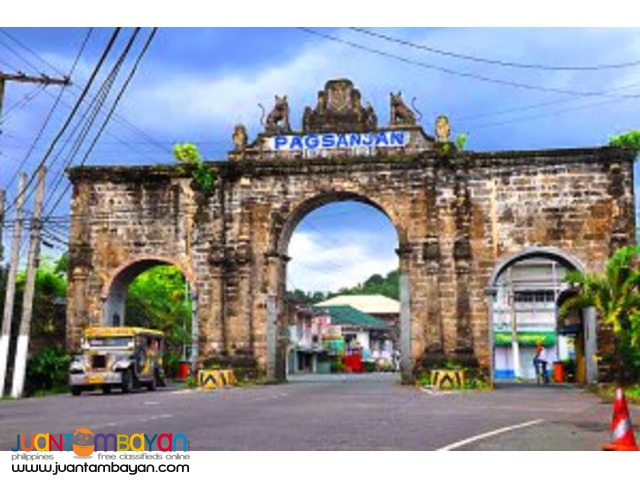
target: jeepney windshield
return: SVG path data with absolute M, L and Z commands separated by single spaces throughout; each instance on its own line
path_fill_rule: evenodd
M 85 340 L 85 348 L 111 347 L 124 348 L 132 348 L 134 344 L 134 337 L 90 337 Z

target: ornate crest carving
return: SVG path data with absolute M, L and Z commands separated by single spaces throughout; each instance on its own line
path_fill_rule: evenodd
M 318 92 L 317 106 L 313 109 L 309 106 L 305 108 L 303 118 L 303 131 L 308 132 L 361 132 L 377 130 L 377 117 L 371 105 L 367 102 L 367 107 L 363 107 L 360 92 L 356 89 L 351 81 L 346 79 L 328 80 L 323 91 Z

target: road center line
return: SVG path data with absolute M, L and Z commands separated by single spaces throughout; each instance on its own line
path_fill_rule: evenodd
M 474 442 L 511 431 L 528 427 L 541 423 L 545 420 L 537 419 L 536 420 L 509 426 L 481 434 L 459 441 L 438 449 L 435 451 L 449 451 Z

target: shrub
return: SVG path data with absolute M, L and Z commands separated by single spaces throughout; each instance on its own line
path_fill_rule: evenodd
M 26 381 L 26 392 L 28 396 L 38 391 L 48 391 L 60 388 L 67 385 L 68 369 L 72 357 L 63 349 L 58 346 L 53 346 L 40 351 L 32 355 L 27 362 Z

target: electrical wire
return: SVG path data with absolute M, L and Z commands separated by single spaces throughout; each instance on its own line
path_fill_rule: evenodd
M 588 65 L 554 65 L 530 63 L 525 63 L 495 59 L 470 55 L 437 48 L 422 44 L 418 44 L 407 40 L 376 32 L 367 29 L 354 27 L 348 27 L 352 31 L 389 42 L 440 55 L 474 62 L 488 64 L 496 66 L 523 69 L 531 69 L 547 71 L 597 71 L 615 69 L 623 69 L 640 66 L 640 60 L 633 61 L 614 64 Z
M 27 59 L 23 56 L 15 49 L 0 39 L 0 45 L 4 46 L 7 50 L 8 50 L 17 58 L 23 62 L 31 69 L 39 73 L 43 74 L 43 72 L 37 67 Z
M 363 51 L 399 61 L 403 63 L 450 75 L 464 78 L 468 78 L 489 83 L 534 91 L 549 92 L 573 96 L 592 97 L 627 98 L 640 98 L 640 94 L 636 95 L 612 95 L 605 92 L 595 92 L 571 90 L 552 87 L 547 87 L 486 76 L 465 71 L 460 71 L 412 59 L 358 43 L 327 34 L 305 27 L 296 27 L 300 30 L 310 34 Z
M 619 103 L 620 100 L 615 99 L 611 100 L 608 100 L 557 110 L 550 112 L 545 112 L 534 115 L 527 116 L 523 116 L 513 119 L 502 121 L 481 124 L 477 125 L 470 129 L 470 132 L 480 129 L 506 125 L 510 124 L 521 123 L 533 120 L 561 115 L 567 113 L 609 105 Z
M 98 62 L 94 68 L 90 77 L 74 107 L 68 116 L 67 119 L 50 145 L 49 148 L 43 157 L 38 167 L 31 176 L 25 187 L 18 195 L 23 195 L 28 189 L 35 179 L 39 169 L 44 166 L 55 147 L 73 120 L 99 72 L 122 29 L 118 26 L 114 31 L 102 53 Z M 4 210 L 6 215 L 15 205 L 16 199 Z M 32 189 L 27 195 L 28 198 L 36 189 Z
M 81 119 L 76 125 L 71 134 L 72 138 L 78 129 L 82 124 L 82 128 L 70 150 L 62 170 L 68 168 L 78 154 L 90 132 L 99 114 L 107 99 L 111 89 L 123 64 L 131 49 L 140 31 L 140 28 L 136 28 L 130 37 L 125 47 L 103 82 L 98 92 L 93 98 L 90 105 L 84 112 Z M 45 210 L 64 179 L 64 174 L 55 175 L 54 181 L 55 185 L 51 190 L 44 204 L 44 210 Z M 69 137 L 63 146 L 51 163 L 51 167 L 57 162 L 61 154 L 67 146 Z
M 142 59 L 146 53 L 154 38 L 157 32 L 157 27 L 154 27 L 149 35 L 130 72 L 113 103 L 109 112 L 93 141 L 79 165 L 80 166 L 84 165 L 86 161 L 96 144 L 105 128 L 109 122 L 115 110 L 123 96 L 136 72 Z M 69 183 L 63 192 L 54 203 L 53 207 L 49 210 L 48 215 L 50 215 L 54 211 L 70 188 L 71 184 Z
M 172 154 L 171 148 L 167 148 L 160 142 L 152 136 L 135 125 L 122 116 L 116 113 L 114 116 L 114 120 L 119 124 L 128 129 L 137 135 L 147 143 L 156 147 L 165 153 Z M 10 34 L 6 29 L 0 29 L 0 32 L 37 58 L 45 64 L 62 75 L 63 75 L 61 71 L 37 53 L 18 40 L 15 36 Z M 74 88 L 80 91 L 81 89 L 75 85 L 72 85 L 72 93 Z
M 24 167 L 32 154 L 36 146 L 42 137 L 51 120 L 54 113 L 62 99 L 64 88 L 61 88 L 58 93 L 53 104 L 50 109 L 45 119 L 31 145 L 29 149 L 16 169 L 14 174 L 5 187 L 8 190 Z M 87 33 L 75 58 L 71 68 L 66 78 L 71 78 L 87 45 L 92 33 L 93 28 L 89 28 Z M 66 75 L 62 74 L 63 78 Z
M 10 39 L 14 42 L 19 46 L 44 63 L 49 67 L 60 75 L 64 77 L 64 73 L 59 69 L 55 66 L 50 63 L 45 59 L 27 46 L 20 41 L 13 35 L 8 32 L 6 28 L 0 29 L 0 33 L 4 35 Z M 36 66 L 31 68 L 33 68 L 37 70 Z M 94 30 L 91 27 L 90 30 Z
M 46 85 L 38 85 L 25 95 L 13 105 L 9 108 L 2 114 L 2 118 L 0 118 L 0 126 L 2 126 L 12 115 L 21 110 L 31 101 L 37 97 L 44 89 Z

